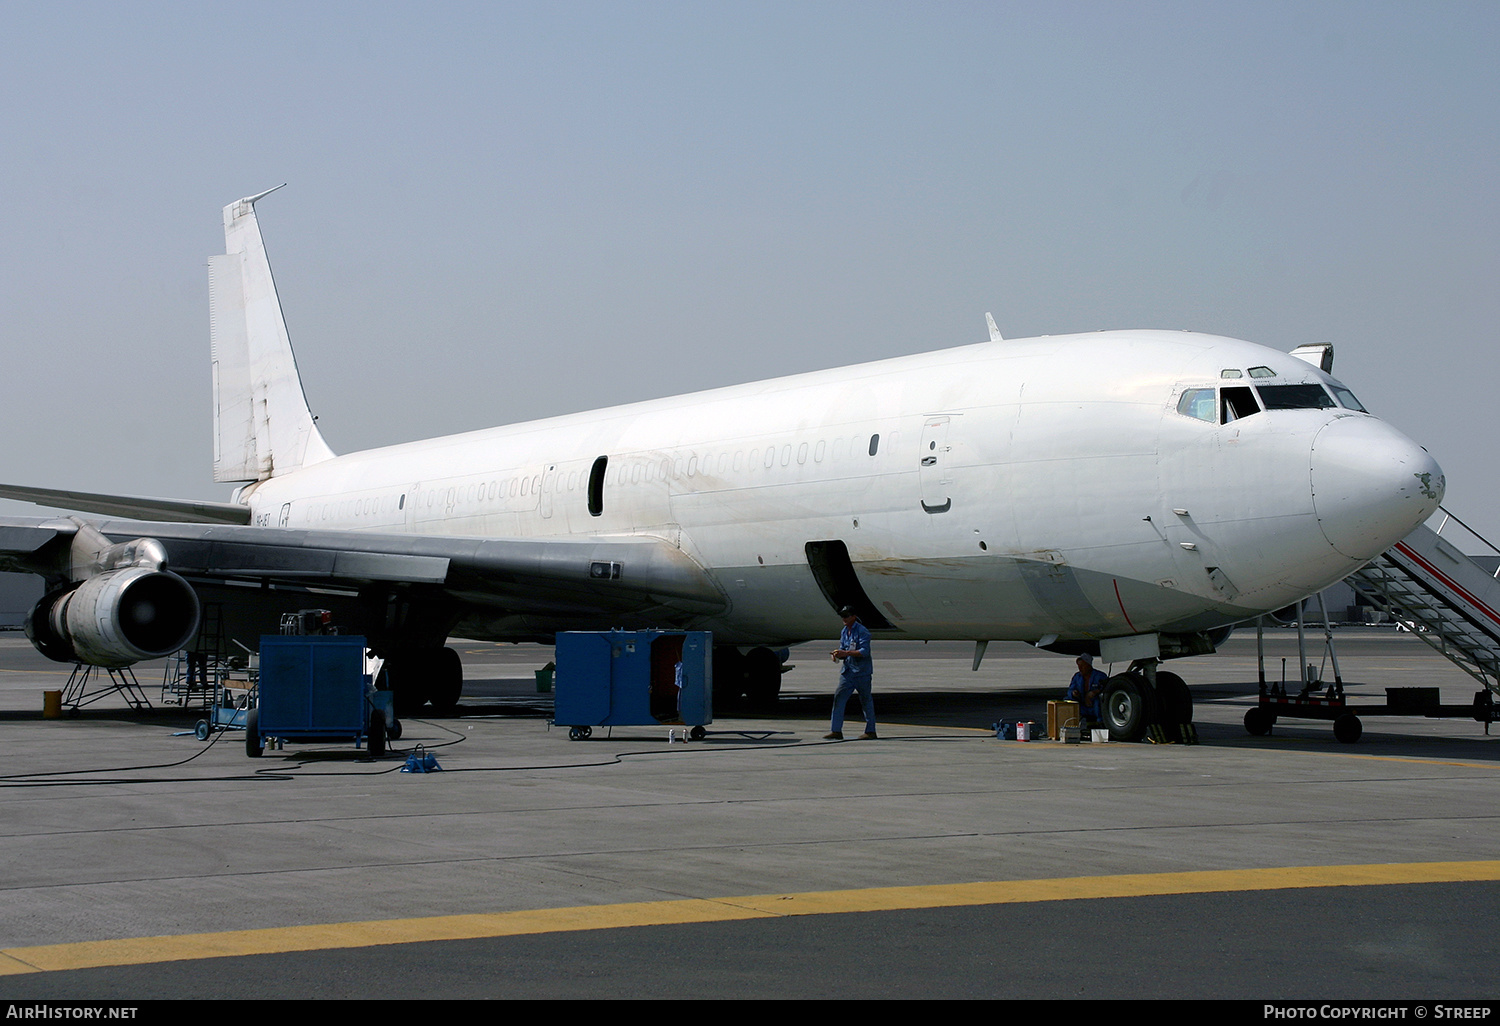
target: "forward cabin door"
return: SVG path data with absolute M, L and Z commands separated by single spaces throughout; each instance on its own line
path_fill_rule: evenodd
M 945 513 L 951 509 L 952 455 L 948 440 L 951 417 L 944 415 L 925 418 L 921 437 L 919 459 L 919 483 L 922 509 L 929 514 Z

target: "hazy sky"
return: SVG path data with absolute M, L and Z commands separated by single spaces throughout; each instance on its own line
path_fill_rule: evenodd
M 1336 343 L 1336 371 L 1368 406 L 1428 447 L 1448 471 L 1448 507 L 1500 541 L 1496 445 L 1499 305 L 1500 3 L 883 3 L 83 4 L 6 2 L 0 39 L 0 332 L 6 359 L 0 481 L 223 500 L 229 489 L 211 484 L 206 256 L 222 251 L 221 207 L 285 181 L 258 209 L 311 406 L 336 452 L 981 340 L 988 309 L 1008 337 L 1121 327 L 1192 328 L 1287 348 L 1318 339 Z

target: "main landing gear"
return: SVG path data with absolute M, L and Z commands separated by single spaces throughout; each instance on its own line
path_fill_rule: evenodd
M 1192 723 L 1193 709 L 1191 693 L 1181 677 L 1169 671 L 1158 671 L 1156 658 L 1134 661 L 1126 671 L 1108 679 L 1101 699 L 1103 723 L 1113 741 L 1135 741 L 1147 736 L 1155 743 L 1179 742 L 1194 744 L 1198 739 Z
M 393 691 L 395 708 L 398 717 L 418 714 L 430 702 L 434 715 L 443 716 L 453 715 L 462 692 L 463 672 L 460 658 L 455 649 L 446 647 L 401 652 L 388 656 L 377 680 L 377 689 Z
M 740 704 L 751 710 L 765 710 L 774 708 L 779 696 L 782 675 L 788 667 L 783 666 L 786 653 L 762 646 L 753 648 L 742 654 L 736 647 L 724 645 L 715 647 L 713 654 L 714 699 L 716 711 Z

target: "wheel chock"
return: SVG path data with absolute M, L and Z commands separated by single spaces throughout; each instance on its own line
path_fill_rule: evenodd
M 400 772 L 405 773 L 424 773 L 442 771 L 441 767 L 432 753 L 425 750 L 422 745 L 417 745 L 415 749 L 409 754 Z

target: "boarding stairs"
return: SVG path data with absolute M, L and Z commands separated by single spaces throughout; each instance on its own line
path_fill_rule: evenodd
M 1437 530 L 1424 525 L 1347 579 L 1354 589 L 1472 676 L 1494 694 L 1500 695 L 1500 563 L 1493 574 L 1457 548 L 1455 541 L 1462 540 L 1471 551 L 1482 548 L 1481 556 L 1500 556 L 1500 549 L 1443 508 Z

